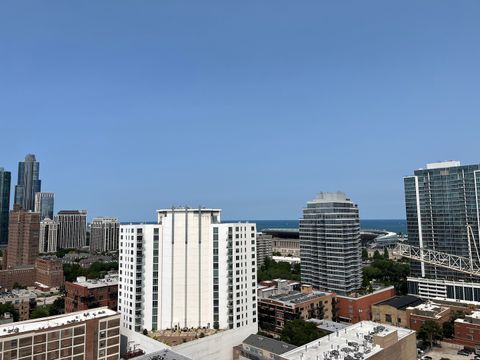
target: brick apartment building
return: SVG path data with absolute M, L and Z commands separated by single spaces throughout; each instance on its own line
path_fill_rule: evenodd
M 417 297 L 409 295 L 397 296 L 372 305 L 372 320 L 380 323 L 403 327 L 410 327 L 410 318 L 407 309 L 421 304 L 425 301 Z
M 36 274 L 36 286 L 47 289 L 63 286 L 64 284 L 64 279 L 63 266 L 60 260 L 56 258 L 53 257 L 37 258 L 35 262 Z
M 84 277 L 79 277 L 76 282 L 65 282 L 65 289 L 66 293 L 65 298 L 65 312 L 68 313 L 81 310 L 85 310 L 103 306 L 115 311 L 117 310 L 118 292 L 118 275 L 107 275 L 104 279 L 98 280 L 88 280 Z
M 291 320 L 298 319 L 308 320 L 309 319 L 321 319 L 332 320 L 333 312 L 332 304 L 335 294 L 315 291 L 316 292 L 291 292 L 287 294 L 282 294 L 274 295 L 269 298 L 258 298 L 258 305 L 259 326 L 264 331 L 279 334 L 283 329 L 285 323 Z
M 436 322 L 440 327 L 445 322 L 450 320 L 451 311 L 448 307 L 429 302 L 413 307 L 407 308 L 407 313 L 409 317 L 409 328 L 418 332 L 425 321 L 430 320 Z
M 480 311 L 476 311 L 469 315 L 466 315 L 464 319 L 456 319 L 454 323 L 454 339 L 455 343 L 463 345 L 469 347 L 474 348 L 480 344 Z
M 363 321 L 372 319 L 371 309 L 372 305 L 391 298 L 395 296 L 395 290 L 393 286 L 383 288 L 366 295 L 360 296 L 343 296 L 337 295 L 335 307 L 336 311 L 336 316 L 339 321 L 346 322 L 354 324 Z
M 120 351 L 120 315 L 113 311 L 106 308 L 98 308 L 98 309 L 54 316 L 38 319 L 23 321 L 0 326 L 0 352 L 4 359 L 41 360 L 51 359 L 94 360 L 118 360 Z
M 34 265 L 18 267 L 14 269 L 0 270 L 0 288 L 5 289 L 12 289 L 15 283 L 17 283 L 22 286 L 36 286 L 44 290 L 48 290 L 54 288 L 62 286 L 64 282 L 63 266 L 59 260 L 55 258 L 37 258 Z

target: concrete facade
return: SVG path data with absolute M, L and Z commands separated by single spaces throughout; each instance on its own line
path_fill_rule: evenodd
M 121 225 L 120 232 L 119 304 L 118 309 L 122 314 L 122 325 L 130 329 L 138 331 L 192 327 L 203 327 L 225 329 L 241 328 L 247 325 L 257 325 L 256 280 L 256 225 L 251 223 L 221 223 L 219 209 L 203 209 L 176 208 L 158 211 L 158 224 Z

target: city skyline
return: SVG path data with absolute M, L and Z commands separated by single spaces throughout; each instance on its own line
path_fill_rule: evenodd
M 28 153 L 34 153 L 41 164 L 41 178 L 56 195 L 56 209 L 89 209 L 89 219 L 98 216 L 116 216 L 122 221 L 153 220 L 151 214 L 158 208 L 184 204 L 220 207 L 233 219 L 300 219 L 302 206 L 315 192 L 344 191 L 358 202 L 361 219 L 405 219 L 402 177 L 431 162 L 453 159 L 469 165 L 480 162 L 472 150 L 480 126 L 478 100 L 480 47 L 477 41 L 480 29 L 477 16 L 480 4 L 472 1 L 455 7 L 430 1 L 392 4 L 371 0 L 347 5 L 307 1 L 300 5 L 282 1 L 274 3 L 243 2 L 241 6 L 218 1 L 184 4 L 175 2 L 147 3 L 140 7 L 123 6 L 111 1 L 70 6 L 54 1 L 26 6 L 14 3 L 2 6 L 0 14 L 0 41 L 7 56 L 0 59 L 2 135 L 0 166 L 12 173 L 12 188 L 17 180 L 17 164 Z

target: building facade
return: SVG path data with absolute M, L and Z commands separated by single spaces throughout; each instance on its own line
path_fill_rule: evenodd
M 341 295 L 346 295 L 360 288 L 362 280 L 361 242 L 360 235 L 359 208 L 342 192 L 335 193 L 319 193 L 315 199 L 309 202 L 303 212 L 303 217 L 300 221 L 300 242 L 301 274 L 302 282 L 310 284 L 315 288 L 334 292 Z
M 454 342 L 472 348 L 477 348 L 480 343 L 480 311 L 473 311 L 470 315 L 466 315 L 464 319 L 459 318 L 454 321 Z
M 54 221 L 49 218 L 44 218 L 40 223 L 39 248 L 39 253 L 53 253 L 57 251 L 58 247 L 58 222 Z
M 87 221 L 86 223 L 87 214 L 87 210 L 63 210 L 53 217 L 58 224 L 58 247 L 64 249 L 74 248 L 79 249 L 86 246 L 86 239 Z
M 0 326 L 0 351 L 5 359 L 44 360 L 51 359 L 96 360 L 118 360 L 120 356 L 120 322 L 119 315 L 115 312 L 106 308 L 99 308 L 92 310 L 54 316 L 38 319 L 23 321 Z
M 118 250 L 119 236 L 119 232 L 120 224 L 117 218 L 109 218 L 103 217 L 93 219 L 90 230 L 90 252 L 105 252 L 116 251 Z
M 9 236 L 8 245 L 6 253 L 6 261 L 4 257 L 4 269 L 11 269 L 24 265 L 33 265 L 38 254 L 39 241 L 40 219 L 39 213 L 28 211 L 22 208 L 18 205 L 15 205 L 9 216 Z
M 423 303 L 423 300 L 414 296 L 404 295 L 406 296 L 396 296 L 390 299 L 388 299 L 372 305 L 372 320 L 379 323 L 388 324 L 396 326 L 406 327 L 410 327 L 409 316 L 406 309 L 409 307 L 414 307 Z
M 49 290 L 53 288 L 58 288 L 64 285 L 64 278 L 63 265 L 59 258 L 53 257 L 38 257 L 35 262 L 35 283 L 37 287 L 45 290 Z
M 36 159 L 35 155 L 31 154 L 27 154 L 24 161 L 18 163 L 18 177 L 17 184 L 15 188 L 15 199 L 14 203 L 19 205 L 26 210 L 35 211 L 35 194 L 41 191 L 41 181 L 39 177 L 40 166 Z
M 335 311 L 336 309 L 335 319 L 342 322 L 355 324 L 361 321 L 370 320 L 372 319 L 372 305 L 391 298 L 395 296 L 395 288 L 392 286 L 379 289 L 371 293 L 364 295 L 343 296 L 339 295 L 336 296 Z
M 118 309 L 121 313 L 123 326 L 134 331 L 196 327 L 204 327 L 224 329 L 235 329 L 257 323 L 256 295 L 256 225 L 251 223 L 220 223 L 220 209 L 207 209 L 173 208 L 165 210 L 158 210 L 158 224 L 121 225 L 120 230 L 119 304 Z
M 272 235 L 262 233 L 258 233 L 257 236 L 257 267 L 259 268 L 264 264 L 265 258 L 272 258 Z
M 480 255 L 476 249 L 479 238 L 480 221 L 479 210 L 480 202 L 479 198 L 480 190 L 480 165 L 469 165 L 463 166 L 457 161 L 444 162 L 427 164 L 426 168 L 414 171 L 414 175 L 404 178 L 408 241 L 410 245 L 429 249 L 469 258 L 471 253 L 475 261 L 480 261 Z M 416 261 L 411 261 L 411 276 L 452 280 L 461 279 L 465 276 L 457 272 Z M 470 235 L 471 241 L 467 240 Z
M 35 195 L 35 207 L 34 211 L 40 213 L 41 220 L 48 218 L 53 220 L 54 212 L 54 193 L 50 192 L 37 192 Z
M 78 277 L 76 282 L 65 282 L 65 312 L 67 313 L 95 308 L 104 306 L 115 311 L 117 310 L 118 288 L 118 275 L 107 275 L 104 279 L 96 280 L 88 280 L 84 277 Z
M 5 245 L 8 241 L 9 213 L 10 196 L 11 180 L 11 173 L 7 171 L 0 167 L 0 245 Z
M 306 293 L 298 292 L 290 292 L 292 293 L 275 295 L 268 298 L 262 298 L 258 300 L 259 320 L 259 326 L 262 331 L 268 332 L 277 335 L 281 333 L 286 323 L 289 321 L 297 319 L 307 320 L 311 319 L 326 320 L 332 320 L 333 316 L 333 299 L 335 294 L 331 293 L 317 292 Z
M 369 321 L 363 321 L 357 324 L 352 325 L 340 331 L 338 331 L 290 351 L 282 354 L 279 360 L 333 359 L 342 360 L 340 359 L 399 360 L 411 360 L 417 358 L 416 337 L 415 331 L 399 327 L 395 327 L 390 325 L 382 325 Z

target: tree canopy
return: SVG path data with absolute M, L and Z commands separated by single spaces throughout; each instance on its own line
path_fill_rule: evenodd
M 300 280 L 300 264 L 295 264 L 291 265 L 287 262 L 277 262 L 267 257 L 265 260 L 263 265 L 258 272 L 258 281 L 271 280 L 278 278 L 290 280 Z
M 314 323 L 303 321 L 305 320 L 297 319 L 286 322 L 282 331 L 281 336 L 281 340 L 293 345 L 301 346 L 317 339 L 326 335 L 327 333 L 317 328 L 317 327 Z
M 410 272 L 410 268 L 409 264 L 386 259 L 380 254 L 380 258 L 374 259 L 371 264 L 363 269 L 363 287 L 368 288 L 372 280 L 375 280 L 386 285 L 394 285 L 398 294 L 401 295 L 406 294 L 407 290 L 406 279 Z
M 419 332 L 418 333 L 418 337 L 423 340 L 428 342 L 431 347 L 437 340 L 441 340 L 443 337 L 442 329 L 436 322 L 431 320 L 426 320 L 422 325 Z

